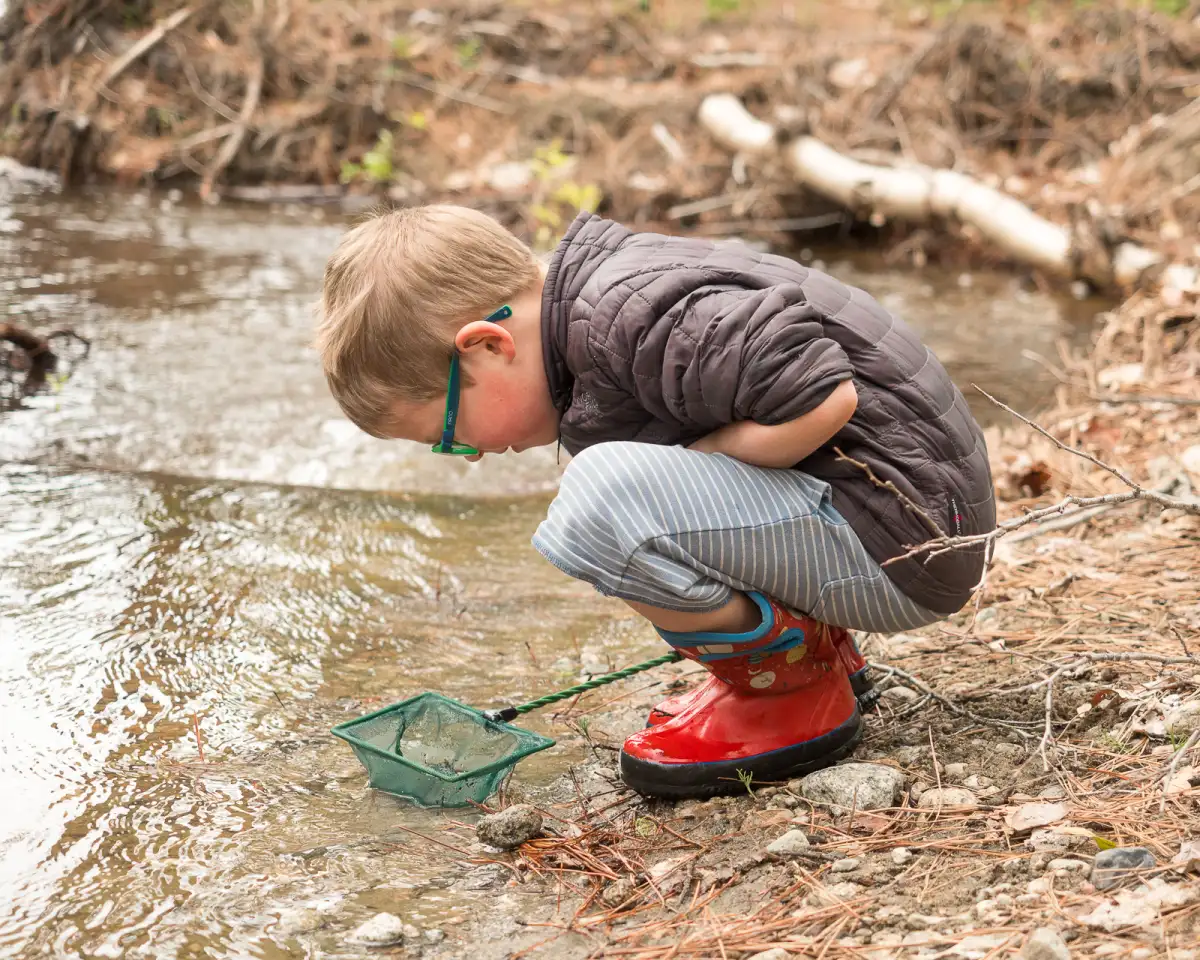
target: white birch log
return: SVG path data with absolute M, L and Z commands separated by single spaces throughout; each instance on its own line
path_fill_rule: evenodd
M 1070 229 L 1043 218 L 1015 198 L 960 173 L 916 165 L 888 167 L 864 163 L 836 151 L 816 138 L 802 135 L 783 147 L 786 165 L 801 183 L 849 208 L 917 222 L 938 218 L 954 218 L 969 224 L 1012 257 L 1060 276 L 1072 276 L 1075 268 Z M 727 93 L 705 97 L 698 119 L 718 143 L 740 154 L 763 155 L 775 147 L 775 128 L 751 115 L 737 98 Z M 1138 245 L 1124 243 L 1115 249 L 1109 277 L 1093 277 L 1089 279 L 1128 285 L 1135 284 L 1146 269 L 1162 262 L 1161 255 Z M 1195 283 L 1200 279 L 1194 267 L 1177 267 Z

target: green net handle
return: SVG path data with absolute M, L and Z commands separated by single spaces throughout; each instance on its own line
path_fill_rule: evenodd
M 599 676 L 580 684 L 539 698 L 520 705 L 507 707 L 495 710 L 483 711 L 483 715 L 492 721 L 505 722 L 513 720 L 518 716 L 557 702 L 571 698 L 592 690 L 664 664 L 675 662 L 681 659 L 681 655 L 674 651 L 615 672 Z

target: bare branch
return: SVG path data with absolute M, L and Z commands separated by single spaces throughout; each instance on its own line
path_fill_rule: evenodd
M 1136 491 L 1143 491 L 1143 488 L 1122 471 L 1077 448 L 1064 443 L 1044 428 L 997 399 L 976 384 L 972 384 L 973 388 L 991 402 L 1018 419 L 1052 442 L 1060 449 L 1088 461 L 1115 476 L 1132 489 Z
M 897 679 L 907 686 L 934 700 L 954 713 L 967 718 L 977 723 L 990 726 L 998 726 L 1013 730 L 1026 739 L 1032 736 L 1021 727 L 1030 725 L 1019 722 L 981 716 L 970 711 L 935 691 L 916 677 L 897 667 L 872 661 L 868 664 L 873 669 L 889 675 Z
M 926 511 L 898 488 L 893 482 L 880 480 L 869 465 L 846 455 L 839 447 L 833 447 L 839 461 L 846 462 L 862 470 L 873 484 L 894 494 L 907 507 L 919 516 L 936 536 L 943 539 L 947 539 L 945 533 Z

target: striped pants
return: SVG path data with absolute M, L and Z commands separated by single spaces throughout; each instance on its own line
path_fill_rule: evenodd
M 829 484 L 796 470 L 756 468 L 724 455 L 701 453 L 681 447 L 610 441 L 582 451 L 566 468 L 558 494 L 533 538 L 534 547 L 563 572 L 594 585 L 601 594 L 677 611 L 704 612 L 721 608 L 735 591 L 758 590 L 822 622 L 852 630 L 887 633 L 910 629 L 944 619 L 911 601 L 895 587 L 832 504 Z

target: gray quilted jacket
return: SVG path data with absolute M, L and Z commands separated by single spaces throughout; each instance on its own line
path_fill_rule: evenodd
M 830 442 L 795 467 L 831 484 L 834 504 L 879 563 L 895 558 L 932 537 L 931 522 L 948 534 L 988 533 L 996 524 L 992 479 L 982 432 L 943 367 L 909 327 L 864 292 L 784 257 L 759 253 L 742 244 L 638 233 L 592 214 L 578 216 L 553 255 L 543 298 L 542 316 L 545 363 L 553 399 L 561 415 L 560 442 L 572 454 L 603 441 L 630 440 L 661 444 L 688 444 L 720 426 L 742 419 L 777 425 L 814 410 L 842 380 L 854 380 L 859 400 L 854 417 Z M 960 550 L 929 560 L 910 558 L 883 567 L 905 595 L 933 612 L 949 615 L 962 608 L 982 574 L 983 550 Z M 869 466 L 881 483 L 893 483 L 912 504 L 870 480 L 861 468 L 839 459 L 833 447 Z

